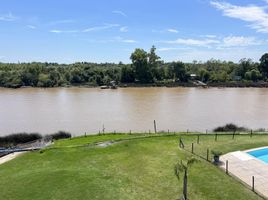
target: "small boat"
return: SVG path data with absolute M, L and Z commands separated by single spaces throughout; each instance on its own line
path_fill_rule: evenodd
M 109 89 L 109 86 L 105 85 L 100 86 L 101 89 Z

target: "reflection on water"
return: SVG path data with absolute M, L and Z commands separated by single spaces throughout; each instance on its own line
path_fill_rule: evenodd
M 156 119 L 158 130 L 183 131 L 188 130 L 204 131 L 229 122 L 232 122 L 252 128 L 268 128 L 268 89 L 252 88 L 227 88 L 223 89 L 213 88 L 208 89 L 194 88 L 122 88 L 115 90 L 103 90 L 96 88 L 60 88 L 46 89 L 28 88 L 15 90 L 2 88 L 0 91 L 0 135 L 18 132 L 32 132 L 51 133 L 60 130 L 66 130 L 79 135 L 85 132 L 96 133 L 104 126 L 106 131 L 144 131 L 153 130 L 153 121 Z

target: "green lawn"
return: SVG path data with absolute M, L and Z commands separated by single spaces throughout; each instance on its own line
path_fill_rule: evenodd
M 178 148 L 178 136 L 144 137 L 144 135 L 106 135 L 104 136 L 92 136 L 76 138 L 58 141 L 50 148 L 46 149 L 43 153 L 37 152 L 27 153 L 15 159 L 0 166 L 0 177 L 1 199 L 10 200 L 33 199 L 37 200 L 56 199 L 63 200 L 67 199 L 73 200 L 88 199 L 92 200 L 119 199 L 126 200 L 135 199 L 156 199 L 163 200 L 178 199 L 181 195 L 182 179 L 179 183 L 174 174 L 174 165 L 179 159 L 183 159 L 191 155 L 189 152 Z M 199 163 L 195 164 L 190 170 L 189 179 L 189 196 L 190 200 L 213 200 L 218 199 L 253 200 L 260 199 L 257 195 L 213 165 L 201 159 Z M 254 136 L 251 138 L 248 136 L 237 136 L 234 140 L 229 136 L 219 136 L 216 143 L 213 136 L 200 136 L 200 144 L 195 144 L 195 151 L 199 154 L 206 154 L 206 149 L 218 149 L 226 152 L 268 145 L 268 136 Z M 121 140 L 123 141 L 105 148 L 91 146 L 87 144 L 110 140 Z M 190 150 L 192 141 L 196 143 L 196 136 L 181 136 L 186 146 L 186 150 Z

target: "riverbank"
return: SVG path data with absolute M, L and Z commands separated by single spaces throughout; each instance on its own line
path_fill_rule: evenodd
M 70 200 L 87 199 L 97 200 L 120 199 L 128 200 L 133 199 L 154 199 L 158 200 L 173 199 L 178 199 L 182 193 L 182 178 L 178 181 L 174 173 L 174 165 L 180 160 L 190 156 L 191 143 L 195 143 L 195 153 L 205 153 L 208 146 L 212 149 L 216 148 L 221 150 L 225 153 L 239 149 L 245 149 L 265 145 L 268 136 L 258 135 L 252 137 L 241 135 L 237 135 L 234 141 L 231 135 L 220 135 L 216 143 L 213 135 L 204 135 L 200 137 L 200 142 L 197 146 L 195 135 L 181 136 L 185 145 L 185 151 L 178 148 L 179 135 L 172 135 L 168 136 L 160 135 L 146 137 L 142 134 L 140 135 L 116 134 L 114 135 L 105 135 L 81 137 L 57 141 L 54 145 L 42 151 L 30 152 L 0 166 L 0 184 L 2 196 L 7 200 L 11 200 L 34 199 L 38 200 L 53 199 L 57 200 L 62 199 Z M 199 161 L 190 168 L 189 173 L 189 187 L 188 189 L 189 199 L 196 200 L 228 199 L 245 200 L 243 199 L 253 200 L 262 199 L 247 188 L 212 164 L 196 157 Z M 108 141 L 118 141 L 122 141 L 106 147 L 100 147 L 96 145 L 90 145 Z M 27 182 L 29 190 L 25 190 L 24 183 Z
M 118 86 L 120 88 L 133 88 L 154 87 L 194 87 L 192 88 L 199 87 L 207 88 L 210 87 L 218 87 L 225 88 L 223 87 L 230 88 L 246 88 L 250 87 L 257 88 L 268 88 L 268 82 L 261 81 L 257 82 L 247 81 L 241 81 L 221 82 L 210 82 L 205 84 L 207 85 L 200 85 L 192 84 L 194 83 L 190 81 L 188 82 L 176 82 L 160 83 L 162 82 L 156 83 L 119 83 Z M 83 84 L 79 85 L 77 84 L 75 85 L 66 85 L 55 87 L 39 87 L 23 86 L 19 86 L 17 85 L 13 87 L 0 87 L 3 88 L 19 89 L 24 88 L 73 88 L 71 87 L 78 88 L 100 88 L 100 86 L 99 85 L 89 84 Z

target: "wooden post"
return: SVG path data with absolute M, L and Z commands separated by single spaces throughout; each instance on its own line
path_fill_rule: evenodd
M 209 161 L 209 149 L 207 149 L 207 161 Z
M 197 144 L 199 144 L 199 143 L 200 137 L 199 139 L 200 136 L 198 134 L 197 139 Z
M 217 141 L 217 138 L 218 134 L 216 132 L 215 137 L 215 141 Z
M 194 154 L 194 143 L 192 143 L 192 154 Z
M 154 129 L 155 133 L 157 133 L 156 122 L 154 119 Z
M 255 179 L 253 175 L 252 178 L 252 191 L 255 192 Z
M 228 160 L 226 160 L 226 174 L 228 175 L 229 174 L 228 171 Z
M 251 130 L 250 137 L 252 137 L 253 133 L 252 128 Z

